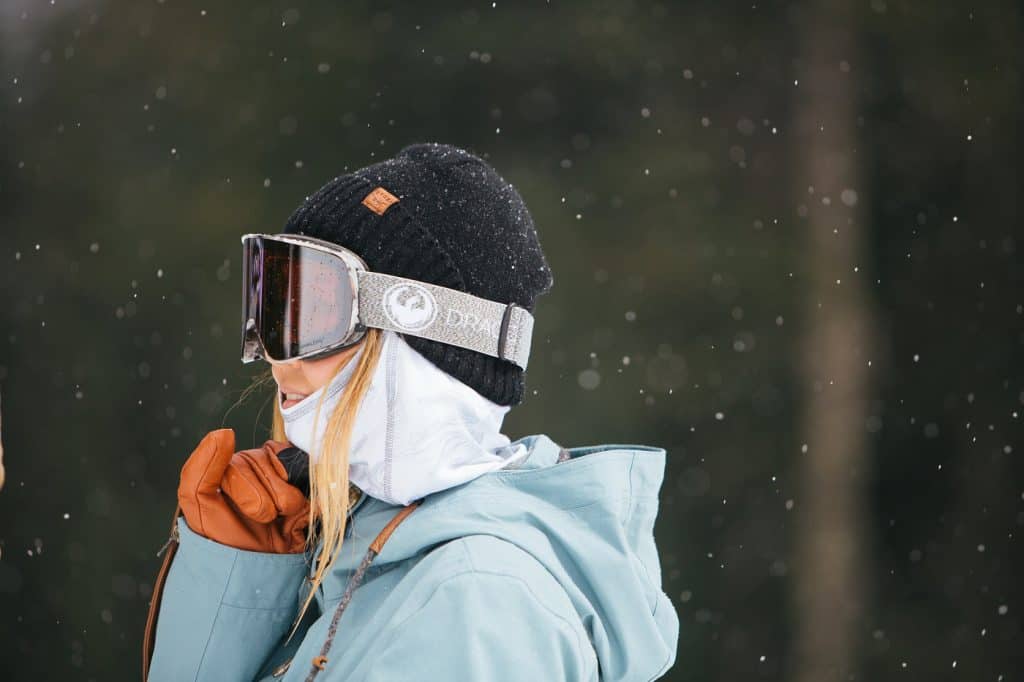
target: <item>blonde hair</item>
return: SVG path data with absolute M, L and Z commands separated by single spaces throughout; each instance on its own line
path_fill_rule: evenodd
M 378 329 L 369 327 L 363 340 L 364 348 L 332 414 L 328 417 L 320 457 L 310 464 L 310 514 L 306 545 L 307 550 L 322 541 L 322 548 L 309 592 L 294 622 L 286 643 L 290 640 L 324 578 L 330 571 L 338 557 L 343 543 L 350 501 L 349 462 L 349 446 L 358 407 L 370 385 L 379 358 L 382 345 L 382 332 Z M 274 400 L 271 440 L 287 441 L 278 400 Z M 250 392 L 274 381 L 269 369 L 267 373 L 259 377 L 243 394 L 240 401 Z M 317 403 L 314 423 L 319 423 L 320 411 L 326 396 L 324 391 Z M 345 363 L 340 363 L 327 382 L 332 381 L 343 368 Z

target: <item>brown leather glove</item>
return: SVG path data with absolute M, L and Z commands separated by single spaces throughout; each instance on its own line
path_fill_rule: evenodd
M 300 489 L 288 482 L 288 474 L 276 454 L 283 449 L 293 447 L 289 442 L 267 440 L 262 447 L 235 452 L 235 435 L 232 429 L 224 428 L 209 432 L 192 453 L 182 468 L 178 492 L 178 500 L 190 528 L 205 537 L 236 548 L 271 553 L 296 553 L 304 551 L 309 518 L 309 501 Z

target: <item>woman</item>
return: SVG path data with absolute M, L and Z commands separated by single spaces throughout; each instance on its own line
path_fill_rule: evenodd
M 170 548 L 156 585 L 144 653 L 144 674 L 150 681 L 179 680 L 652 680 L 674 663 L 679 620 L 662 588 L 653 531 L 666 451 L 643 445 L 598 445 L 564 449 L 543 433 L 511 440 L 499 431 L 505 413 L 523 399 L 535 300 L 554 283 L 528 212 L 518 192 L 481 158 L 450 144 L 414 144 L 387 160 L 333 179 L 296 209 L 281 234 L 244 236 L 243 361 L 266 360 L 277 389 L 271 438 L 259 448 L 236 451 L 233 430 L 209 432 L 183 466 Z

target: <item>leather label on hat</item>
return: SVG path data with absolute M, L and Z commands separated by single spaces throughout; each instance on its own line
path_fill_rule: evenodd
M 363 199 L 362 204 L 378 215 L 383 215 L 386 210 L 394 203 L 398 202 L 399 199 L 382 187 L 378 186 L 373 190 Z

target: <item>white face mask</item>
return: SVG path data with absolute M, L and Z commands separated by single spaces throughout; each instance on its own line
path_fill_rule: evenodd
M 429 361 L 393 331 L 383 331 L 381 355 L 370 384 L 357 413 L 350 445 L 349 480 L 369 495 L 390 503 L 405 505 L 428 494 L 464 483 L 482 474 L 519 463 L 529 454 L 525 444 L 508 447 L 511 440 L 500 432 L 502 420 L 510 408 L 491 402 Z M 363 351 L 362 346 L 334 380 L 289 408 L 281 408 L 287 440 L 310 454 L 311 467 L 317 462 L 326 424 Z M 327 391 L 317 424 L 313 424 L 318 399 Z

